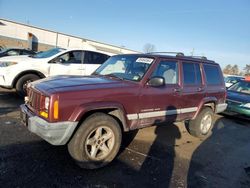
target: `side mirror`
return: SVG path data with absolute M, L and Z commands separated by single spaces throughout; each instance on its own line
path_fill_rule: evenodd
M 63 63 L 63 59 L 61 58 L 56 58 L 52 60 L 48 63 L 56 64 L 60 64 Z
M 150 79 L 147 84 L 150 86 L 155 87 L 160 87 L 165 85 L 165 79 L 162 77 L 157 76 L 155 77 L 150 78 Z

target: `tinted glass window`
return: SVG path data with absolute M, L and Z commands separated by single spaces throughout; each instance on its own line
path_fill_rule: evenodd
M 196 83 L 195 72 L 195 68 L 193 63 L 186 63 L 184 62 L 183 64 L 184 84 L 194 84 Z
M 47 58 L 52 56 L 65 50 L 66 49 L 60 48 L 55 48 L 48 50 L 49 51 L 40 52 L 36 54 L 33 56 L 31 57 L 34 58 Z
M 165 81 L 165 84 L 177 84 L 178 82 L 178 77 L 177 64 L 176 62 L 162 61 L 161 61 L 156 69 L 153 74 L 152 77 L 155 76 L 159 76 L 164 77 Z
M 196 80 L 196 83 L 199 84 L 203 83 L 202 82 L 201 76 L 200 65 L 199 64 L 195 64 Z
M 96 75 L 104 75 L 110 77 L 116 77 L 120 79 L 135 81 L 137 82 L 141 80 L 149 68 L 152 63 L 154 62 L 154 58 L 150 58 L 136 55 L 117 55 L 111 57 L 96 70 L 93 74 Z
M 60 62 L 60 63 L 69 64 L 81 64 L 82 54 L 82 52 L 80 51 L 72 51 L 74 52 L 69 52 L 62 55 L 58 57 L 58 58 Z
M 204 65 L 204 69 L 206 77 L 207 83 L 208 84 L 212 85 L 217 84 L 221 84 L 221 74 L 218 67 L 213 65 Z
M 93 52 L 86 52 L 84 59 L 84 63 L 87 64 L 103 64 L 109 57 L 109 56 L 104 54 Z
M 202 81 L 201 80 L 201 76 L 200 67 L 198 63 L 191 63 L 183 62 L 183 70 L 184 84 L 199 85 L 200 85 Z
M 243 93 L 248 94 L 250 95 L 250 82 L 246 81 L 242 81 L 244 80 L 240 81 L 228 89 L 229 90 Z

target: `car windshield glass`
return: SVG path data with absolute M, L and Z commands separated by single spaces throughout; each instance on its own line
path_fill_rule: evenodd
M 154 59 L 155 58 L 143 57 L 136 55 L 117 55 L 119 56 L 114 56 L 110 58 L 96 70 L 93 74 L 96 75 L 101 75 L 105 76 L 116 77 L 120 79 L 122 79 L 134 81 L 140 81 L 143 77 L 151 64 L 153 63 Z
M 47 51 L 41 52 L 40 52 L 34 55 L 33 55 L 29 57 L 36 58 L 47 58 L 52 56 L 56 54 L 65 50 L 66 49 L 58 48 L 54 48 Z
M 243 93 L 250 94 L 250 82 L 245 81 L 241 81 L 237 83 L 229 88 L 228 90 L 239 92 Z
M 2 49 L 4 50 L 0 50 L 0 53 L 3 53 L 7 51 L 9 49 Z
M 242 79 L 242 77 L 226 77 L 225 80 L 226 83 L 235 83 Z

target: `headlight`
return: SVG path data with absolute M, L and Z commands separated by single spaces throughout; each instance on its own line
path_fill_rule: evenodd
M 242 104 L 241 107 L 250 108 L 250 103 L 245 103 L 247 104 Z
M 44 102 L 44 104 L 42 104 L 44 108 L 40 111 L 40 115 L 45 118 L 48 118 L 49 114 L 48 112 L 49 108 L 50 98 L 49 97 L 45 97 Z
M 49 101 L 50 103 L 49 97 L 46 97 L 45 100 L 45 106 L 44 104 L 45 110 L 49 111 L 48 110 L 49 108 Z
M 6 67 L 17 64 L 17 62 L 5 62 L 1 61 L 0 63 L 0 67 Z

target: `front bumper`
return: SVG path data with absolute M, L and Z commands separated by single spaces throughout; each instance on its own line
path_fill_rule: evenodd
M 78 122 L 65 121 L 63 122 L 50 123 L 39 117 L 34 115 L 28 108 L 28 107 L 24 104 L 20 106 L 21 110 L 21 118 L 24 125 L 28 127 L 28 128 L 31 132 L 36 134 L 48 142 L 53 145 L 63 145 L 67 143 L 69 139 L 72 135 L 78 123 Z
M 250 109 L 248 108 L 246 108 L 236 104 L 228 104 L 228 106 L 225 112 L 225 114 L 232 115 L 241 115 L 245 116 L 250 117 Z
M 13 79 L 12 74 L 9 73 L 9 71 L 2 68 L 0 68 L 0 87 L 8 88 L 12 88 L 12 81 Z
M 217 104 L 216 107 L 216 113 L 220 113 L 226 110 L 227 106 L 227 103 L 220 103 L 222 104 Z

